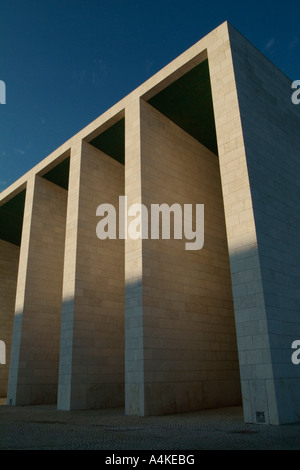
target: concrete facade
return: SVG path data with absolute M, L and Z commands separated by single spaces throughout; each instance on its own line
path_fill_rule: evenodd
M 299 251 L 300 219 L 297 203 L 299 199 L 300 111 L 291 101 L 291 81 L 226 21 L 59 148 L 0 195 L 0 217 L 6 222 L 9 209 L 21 191 L 27 190 L 24 209 L 15 209 L 18 218 L 22 212 L 22 236 L 18 242 L 14 237 L 14 225 L 0 236 L 0 339 L 7 343 L 8 359 L 6 366 L 0 365 L 1 393 L 10 404 L 56 403 L 61 410 L 125 406 L 126 414 L 155 415 L 242 404 L 245 421 L 251 423 L 282 424 L 300 421 L 300 367 L 291 362 L 291 343 L 300 338 L 300 258 Z M 118 209 L 119 197 L 125 195 L 128 205 L 143 204 L 149 211 L 152 204 L 204 204 L 204 246 L 198 250 L 185 250 L 184 239 L 122 238 L 99 240 L 96 235 L 96 209 L 101 204 L 111 204 Z
M 141 187 L 136 187 L 142 202 L 150 210 L 151 204 L 159 204 L 163 201 L 170 206 L 180 200 L 182 204 L 195 204 L 201 200 L 205 206 L 205 243 L 203 249 L 186 252 L 184 246 L 185 240 L 157 240 L 149 239 L 140 241 L 131 242 L 128 254 L 136 252 L 136 261 L 142 268 L 140 273 L 127 288 L 127 298 L 126 311 L 128 320 L 126 326 L 127 343 L 126 380 L 128 394 L 127 401 L 128 412 L 133 411 L 138 414 L 163 414 L 198 409 L 202 407 L 223 406 L 240 403 L 240 386 L 229 262 L 218 159 L 215 155 L 147 103 L 141 101 L 140 113 L 141 145 L 135 156 L 141 173 Z M 136 338 L 136 333 L 142 324 L 143 328 Z M 136 400 L 137 394 L 143 395 L 143 399 Z M 141 365 L 137 358 L 144 358 Z M 139 309 L 131 308 L 138 305 Z

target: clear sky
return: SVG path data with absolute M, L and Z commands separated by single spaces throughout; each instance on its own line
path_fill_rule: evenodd
M 6 83 L 6 105 L 0 105 L 0 191 L 7 187 L 63 143 L 216 27 L 227 20 L 293 80 L 300 80 L 300 19 L 298 2 L 255 0 L 234 1 L 166 0 L 0 0 L 0 79 Z

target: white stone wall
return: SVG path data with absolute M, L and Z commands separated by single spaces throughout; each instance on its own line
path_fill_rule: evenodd
M 17 289 L 10 374 L 7 398 L 8 404 L 19 405 L 51 403 L 56 403 L 58 378 L 59 350 L 62 286 L 67 191 L 41 177 L 37 176 L 29 182 L 27 187 Z
M 161 414 L 213 407 L 239 404 L 241 399 L 230 274 L 218 158 L 190 136 L 145 102 L 141 100 L 141 188 L 142 202 L 147 206 L 150 216 L 151 204 L 190 204 L 205 204 L 205 243 L 203 249 L 198 251 L 185 251 L 186 240 L 142 240 L 142 272 L 136 280 L 135 287 L 134 307 L 137 314 L 134 318 L 134 328 L 130 309 L 126 308 L 126 324 L 132 336 L 136 332 L 136 361 L 131 361 L 128 375 L 137 377 L 144 394 L 144 402 L 139 414 Z M 142 363 L 144 369 L 138 374 Z M 136 306 L 142 303 L 142 309 Z M 128 400 L 132 399 L 128 393 Z
M 253 378 L 265 382 L 266 392 L 261 388 L 260 396 L 256 398 L 256 407 L 265 405 L 271 423 L 288 423 L 300 418 L 300 400 L 298 392 L 300 385 L 300 368 L 291 362 L 291 343 L 300 337 L 300 215 L 299 210 L 300 190 L 299 172 L 300 168 L 300 109 L 291 102 L 291 81 L 234 29 L 230 27 L 230 33 L 232 53 L 243 133 L 257 238 L 257 246 L 259 257 L 266 314 L 264 325 L 257 323 L 254 336 L 247 308 L 251 308 L 251 296 L 255 291 L 255 279 L 248 278 L 244 285 L 244 292 L 239 298 L 237 308 L 245 310 L 244 321 L 241 329 L 249 348 L 244 353 L 247 360 L 244 369 L 244 378 L 248 377 L 248 396 L 257 392 L 258 385 L 254 383 Z M 273 403 L 268 398 L 268 385 L 272 376 L 274 381 Z M 272 375 L 263 366 L 265 358 L 272 363 Z M 253 405 L 250 419 L 254 420 L 256 409 Z M 253 366 L 257 369 L 253 377 Z M 269 342 L 270 352 L 266 349 Z M 264 339 L 268 336 L 268 342 Z

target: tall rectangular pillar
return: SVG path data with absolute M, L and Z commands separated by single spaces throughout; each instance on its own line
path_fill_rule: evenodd
M 300 337 L 299 306 L 299 290 L 300 268 L 298 241 L 300 230 L 298 205 L 299 195 L 299 131 L 300 121 L 299 110 L 291 101 L 291 81 L 228 23 L 219 28 L 216 36 L 220 36 L 208 50 L 208 54 L 218 145 L 231 271 L 239 356 L 244 415 L 246 422 L 278 424 L 291 422 L 299 420 L 300 403 L 298 394 L 300 371 L 291 361 L 291 343 Z
M 125 414 L 144 415 L 145 411 L 144 394 L 144 346 L 143 323 L 143 294 L 142 275 L 143 271 L 142 240 L 138 239 L 135 240 L 128 237 L 125 243 Z M 142 204 L 141 183 L 141 127 L 139 102 L 133 100 L 126 109 L 125 144 L 125 191 L 127 198 L 128 207 L 134 204 Z
M 62 281 L 66 210 L 66 191 L 58 186 L 37 175 L 27 183 L 26 198 L 19 266 L 14 323 L 14 327 L 10 371 L 7 399 L 8 404 L 17 405 L 55 403 L 57 398 L 60 325 L 61 302 L 62 296 Z
M 119 196 L 124 195 L 124 166 L 86 142 L 80 142 L 71 151 L 69 190 L 63 294 L 62 327 L 58 403 L 58 409 L 86 409 L 123 406 L 124 402 L 124 240 L 114 239 L 99 240 L 95 230 L 100 219 L 96 215 L 97 207 L 102 204 L 112 204 L 118 217 Z
M 274 395 L 272 380 L 272 365 L 270 356 L 264 297 L 257 243 L 256 229 L 255 225 L 247 164 L 234 69 L 232 60 L 230 39 L 227 24 L 224 24 L 224 35 L 208 49 L 208 55 L 218 146 L 228 245 L 229 252 L 239 359 L 244 415 L 246 421 L 256 422 L 256 418 L 252 414 L 251 409 L 265 413 L 265 419 L 269 419 L 266 409 L 266 395 L 269 395 L 271 402 Z M 251 394 L 247 387 L 251 381 Z

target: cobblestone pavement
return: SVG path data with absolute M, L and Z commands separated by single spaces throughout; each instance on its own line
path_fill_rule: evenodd
M 241 407 L 236 407 L 156 417 L 141 417 L 125 416 L 123 409 L 80 411 L 58 411 L 55 406 L 40 406 L 10 407 L 3 404 L 0 408 L 0 450 L 37 449 L 71 449 L 128 450 L 219 450 L 223 449 L 258 450 L 287 450 L 300 449 L 300 424 L 273 426 L 244 424 Z

